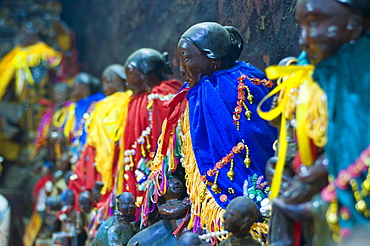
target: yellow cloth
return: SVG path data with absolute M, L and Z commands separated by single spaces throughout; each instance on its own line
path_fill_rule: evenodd
M 75 103 L 71 103 L 70 105 L 63 107 L 56 111 L 53 115 L 53 126 L 57 128 L 62 130 L 65 137 L 69 140 L 71 139 L 71 135 L 73 132 L 74 128 L 74 124 L 75 118 L 74 120 Z
M 29 68 L 38 66 L 42 61 L 46 61 L 50 67 L 54 67 L 60 64 L 62 58 L 62 54 L 56 51 L 49 46 L 42 42 L 39 42 L 31 46 L 25 47 L 16 46 L 7 54 L 3 58 L 0 62 L 0 100 L 1 100 L 7 89 L 12 79 L 16 76 L 16 91 L 18 95 L 21 94 L 24 85 L 25 80 L 32 86 L 34 82 Z
M 272 182 L 270 200 L 278 196 L 286 157 L 287 143 L 286 121 L 292 119 L 292 115 L 295 111 L 296 121 L 296 127 L 299 151 L 301 156 L 302 163 L 308 166 L 313 164 L 310 142 L 311 138 L 316 146 L 323 147 L 326 142 L 327 111 L 326 106 L 326 97 L 324 92 L 312 78 L 314 66 L 310 65 L 306 66 L 290 66 L 286 67 L 276 66 L 271 66 L 266 69 L 266 73 L 269 79 L 285 78 L 285 80 L 266 96 L 260 103 L 258 107 L 258 112 L 261 118 L 270 121 L 281 116 L 278 156 L 278 160 Z M 261 112 L 261 105 L 269 98 L 280 91 L 283 92 L 280 96 L 279 104 L 275 108 L 268 112 Z M 295 90 L 299 90 L 297 97 L 293 96 Z
M 104 194 L 112 189 L 113 182 L 112 177 L 112 173 L 114 153 L 115 145 L 118 140 L 122 138 L 124 132 L 128 106 L 131 99 L 132 91 L 127 91 L 125 92 L 117 92 L 105 98 L 97 103 L 95 109 L 90 118 L 86 123 L 87 131 L 87 145 L 94 147 L 96 151 L 95 160 L 97 171 L 101 174 L 104 185 L 102 192 Z M 120 166 L 119 169 L 122 175 L 118 176 L 123 178 L 123 166 Z M 120 150 L 124 150 L 124 146 L 120 146 Z M 123 162 L 119 164 L 123 165 Z

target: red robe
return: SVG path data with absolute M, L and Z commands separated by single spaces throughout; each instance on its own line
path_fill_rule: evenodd
M 134 166 L 124 172 L 125 176 L 123 186 L 123 190 L 132 193 L 135 197 L 142 196 L 143 192 L 138 190 L 138 184 L 135 176 L 135 172 L 138 167 L 138 163 L 142 158 L 144 152 L 147 164 L 152 158 L 151 153 L 155 151 L 157 141 L 161 131 L 162 124 L 167 114 L 168 109 L 163 106 L 171 97 L 163 97 L 171 94 L 176 95 L 183 84 L 177 80 L 171 80 L 169 81 L 164 81 L 159 85 L 154 87 L 151 93 L 147 93 L 147 92 L 134 96 L 129 105 L 125 131 L 124 136 L 124 144 L 125 150 L 135 150 L 135 155 L 132 156 L 132 161 Z M 148 127 L 152 128 L 148 137 L 144 137 L 144 143 L 139 145 L 138 140 L 139 138 Z M 128 165 L 132 162 L 128 160 L 128 156 L 126 156 L 125 164 Z M 148 96 L 154 98 L 151 103 L 148 98 Z

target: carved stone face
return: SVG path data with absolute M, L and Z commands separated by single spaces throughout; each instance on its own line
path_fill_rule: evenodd
M 341 4 L 334 0 L 300 0 L 297 5 L 296 14 L 296 18 L 300 28 L 300 36 L 299 43 L 303 51 L 306 51 L 311 63 L 315 65 L 321 61 L 335 54 L 342 45 L 349 42 L 353 38 L 352 33 L 355 28 L 355 23 L 350 24 L 350 20 L 353 15 L 352 11 L 347 7 L 345 5 Z
M 128 218 L 129 221 L 133 221 L 135 218 L 135 211 L 136 209 L 134 197 L 129 193 L 124 193 L 120 195 L 119 195 L 117 199 L 117 207 L 119 212 L 122 217 Z
M 108 72 L 102 79 L 103 91 L 106 96 L 112 95 L 112 94 L 116 92 L 124 89 L 124 85 L 125 81 L 122 80 L 119 76 L 112 72 Z
M 184 190 L 184 186 L 180 180 L 176 177 L 174 176 L 168 180 L 168 185 L 166 194 L 162 195 L 165 200 L 169 200 L 178 199 L 183 195 Z
M 180 62 L 180 73 L 185 79 L 189 84 L 190 87 L 194 87 L 204 75 L 210 75 L 214 72 L 213 67 L 213 60 L 207 57 L 191 42 L 187 40 L 182 38 L 178 44 L 177 51 Z

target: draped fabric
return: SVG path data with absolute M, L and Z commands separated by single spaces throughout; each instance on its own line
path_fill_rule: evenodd
M 101 93 L 99 92 L 76 102 L 75 107 L 74 118 L 74 122 L 73 129 L 74 133 L 72 135 L 72 144 L 76 139 L 78 142 L 77 144 L 80 150 L 85 144 L 86 142 L 86 132 L 85 123 L 86 119 L 91 115 L 85 115 L 85 118 L 84 115 L 85 113 L 91 114 L 92 110 L 88 113 L 88 111 L 92 103 L 96 102 L 104 98 L 105 96 Z
M 28 77 L 27 79 L 30 85 L 33 85 L 34 81 L 31 75 L 30 68 L 38 66 L 42 62 L 47 62 L 48 66 L 53 67 L 58 66 L 62 58 L 62 54 L 56 51 L 49 46 L 42 42 L 39 42 L 35 44 L 24 48 L 19 46 L 14 47 L 0 62 L 0 101 L 5 93 L 8 86 L 13 78 L 17 75 L 16 73 L 22 69 L 24 70 Z M 25 85 L 21 85 L 22 81 L 16 81 L 16 86 L 21 92 L 21 88 Z
M 52 119 L 54 111 L 55 105 L 50 102 L 48 105 L 48 109 L 44 112 L 41 118 L 40 122 L 35 139 L 34 140 L 35 147 L 34 152 L 32 156 L 34 157 L 46 143 L 47 138 L 51 127 L 52 125 Z
M 150 153 L 154 151 L 161 129 L 163 121 L 167 113 L 167 109 L 163 107 L 163 104 L 177 93 L 181 86 L 181 82 L 177 80 L 170 80 L 168 81 L 162 81 L 160 85 L 154 87 L 150 93 L 145 92 L 139 95 L 134 96 L 129 104 L 126 126 L 124 135 L 125 159 L 124 161 L 126 166 L 132 163 L 132 167 L 125 171 L 125 179 L 123 185 L 123 191 L 131 192 L 135 197 L 139 194 L 136 190 L 137 182 L 134 171 L 137 170 L 140 159 L 146 163 L 151 159 Z M 127 150 L 131 151 L 134 150 L 134 153 L 131 157 L 127 155 Z M 150 135 L 145 136 L 144 130 Z M 144 141 L 140 144 L 139 138 Z
M 75 199 L 75 207 L 76 211 L 80 211 L 78 204 L 78 197 L 80 193 L 87 190 L 91 191 L 94 186 L 95 182 L 101 180 L 101 176 L 96 170 L 94 164 L 95 149 L 91 146 L 87 146 L 85 150 L 81 154 L 80 160 L 76 163 L 75 168 L 71 177 L 74 177 L 69 181 L 68 186 L 74 193 Z
M 370 99 L 369 95 L 370 87 L 370 69 L 369 65 L 370 47 L 370 32 L 369 31 L 353 44 L 346 44 L 333 56 L 317 64 L 314 74 L 314 78 L 320 85 L 326 93 L 328 98 L 328 141 L 325 150 L 329 163 L 328 168 L 329 174 L 335 178 L 359 157 L 361 152 L 365 150 L 370 143 Z M 351 227 L 356 224 L 370 224 L 369 219 L 365 217 L 355 209 L 356 202 L 351 187 L 346 187 L 342 189 L 336 188 L 339 205 L 349 209 L 351 215 L 349 219 L 345 221 L 340 218 L 340 225 L 343 227 Z M 361 183 L 366 179 L 366 172 L 356 179 L 361 190 Z M 370 206 L 370 202 L 367 196 L 365 199 L 367 206 Z
M 110 191 L 113 187 L 113 165 L 118 163 L 113 163 L 113 159 L 116 145 L 118 140 L 122 137 L 125 127 L 128 105 L 130 101 L 132 93 L 130 90 L 125 92 L 117 92 L 96 103 L 95 109 L 89 120 L 88 120 L 86 128 L 88 129 L 86 145 L 93 147 L 96 151 L 95 156 L 96 169 L 102 176 L 102 181 L 104 185 L 102 192 Z
M 247 106 L 252 113 L 250 121 L 242 114 L 240 122 L 240 130 L 238 131 L 233 119 L 233 113 L 238 101 L 238 79 L 243 75 L 261 79 L 265 78 L 264 74 L 251 65 L 244 62 L 238 62 L 234 67 L 216 72 L 210 77 L 203 77 L 197 86 L 189 89 L 185 83 L 180 93 L 168 103 L 169 113 L 164 122 L 153 162 L 150 176 L 148 177 L 147 190 L 142 208 L 142 222 L 145 226 L 148 215 L 153 209 L 153 203 L 158 202 L 158 197 L 166 193 L 167 176 L 176 170 L 180 162 L 185 169 L 186 186 L 192 208 L 188 228 L 196 232 L 199 228 L 206 229 L 211 232 L 222 229 L 222 216 L 228 203 L 235 197 L 244 195 L 252 198 L 261 207 L 261 201 L 268 196 L 269 188 L 263 177 L 264 169 L 268 158 L 273 155 L 272 145 L 276 138 L 276 130 L 258 116 L 256 109 L 259 102 L 269 91 L 261 85 L 257 86 L 245 79 L 245 83 L 254 97 L 253 104 Z M 208 176 L 207 171 L 212 168 L 223 158 L 241 141 L 248 146 L 250 151 L 249 155 L 252 161 L 248 169 L 244 163 L 246 151 L 234 155 L 234 180 L 230 180 L 226 173 L 230 170 L 230 163 L 220 169 L 217 184 L 220 189 L 220 193 L 213 192 L 209 183 L 214 181 L 215 176 Z M 267 225 L 263 223 L 256 223 L 253 230 L 260 239 L 262 234 L 267 233 Z M 269 100 L 265 107 L 269 109 Z M 158 176 L 163 177 L 160 183 Z M 171 126 L 177 123 L 176 127 Z
M 233 182 L 228 178 L 227 173 L 230 168 L 229 164 L 220 169 L 217 183 L 222 192 L 216 194 L 212 191 L 211 186 L 207 185 L 207 187 L 214 197 L 220 207 L 225 209 L 230 200 L 237 196 L 243 195 L 243 183 L 248 182 L 248 186 L 252 186 L 252 178 L 254 174 L 258 178 L 264 175 L 265 166 L 269 157 L 273 156 L 273 151 L 272 147 L 273 143 L 276 139 L 276 130 L 258 116 L 256 109 L 259 101 L 268 93 L 267 89 L 261 85 L 257 86 L 246 79 L 245 85 L 248 86 L 254 98 L 253 104 L 247 106 L 252 113 L 250 122 L 243 114 L 240 120 L 240 130 L 237 130 L 233 120 L 233 113 L 234 109 L 237 105 L 238 91 L 238 78 L 244 74 L 250 77 L 265 79 L 265 75 L 260 71 L 251 65 L 244 62 L 238 62 L 235 66 L 229 69 L 215 72 L 211 77 L 206 76 L 202 78 L 196 86 L 190 89 L 188 94 L 190 126 L 190 133 L 192 141 L 193 149 L 196 159 L 200 175 L 207 175 L 207 181 L 214 183 L 215 176 L 211 177 L 206 174 L 208 170 L 213 168 L 215 164 L 228 154 L 240 141 L 249 147 L 249 155 L 252 161 L 250 167 L 246 168 L 244 161 L 246 154 L 244 149 L 241 154 L 235 154 L 234 161 L 234 170 L 235 174 Z M 223 195 L 227 195 L 227 200 L 223 201 L 219 198 Z M 231 195 L 228 191 L 231 187 L 235 193 Z M 272 105 L 266 102 L 265 107 L 269 107 Z M 260 183 L 265 182 L 264 178 L 261 178 Z M 262 199 L 266 197 L 266 194 L 262 195 Z

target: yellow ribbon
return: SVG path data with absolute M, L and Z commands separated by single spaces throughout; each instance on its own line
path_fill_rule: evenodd
M 286 129 L 286 118 L 284 114 L 289 100 L 289 92 L 293 89 L 297 88 L 302 84 L 308 87 L 313 83 L 312 74 L 315 66 L 310 65 L 306 66 L 290 66 L 286 67 L 276 66 L 271 66 L 266 69 L 266 73 L 269 79 L 274 80 L 285 76 L 285 81 L 280 84 L 269 93 L 259 104 L 257 109 L 261 118 L 270 121 L 280 116 L 281 116 L 281 121 L 278 154 L 278 160 L 276 165 L 271 187 L 270 199 L 272 200 L 278 196 L 279 192 L 286 158 L 287 144 L 286 138 L 287 134 Z M 305 112 L 309 106 L 308 103 L 307 96 L 301 95 L 299 99 L 303 101 L 298 104 L 296 112 L 297 122 L 297 130 L 298 144 L 302 160 L 305 165 L 312 165 L 312 158 L 309 140 L 305 131 Z M 281 99 L 280 103 L 273 109 L 267 112 L 263 112 L 261 109 L 261 105 L 268 99 L 280 91 L 284 91 L 285 92 Z

